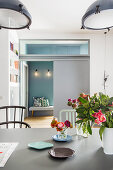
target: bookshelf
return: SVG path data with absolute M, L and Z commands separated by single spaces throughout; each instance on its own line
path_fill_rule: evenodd
M 15 48 L 18 52 L 18 38 L 17 34 L 15 30 L 4 30 L 4 29 L 0 31 L 0 67 L 0 81 L 1 79 L 0 88 L 0 106 L 13 105 L 19 105 L 19 56 L 15 53 Z M 0 114 L 1 114 L 0 121 L 5 121 L 5 114 L 3 110 Z M 13 75 L 17 75 L 18 77 L 18 78 L 13 77 L 12 80 L 14 80 L 15 81 L 11 81 L 11 75 L 10 77 L 11 73 Z M 11 50 L 10 43 L 14 44 L 14 50 Z M 10 118 L 11 121 L 13 116 L 11 111 L 9 112 Z M 17 63 L 14 62 L 16 61 Z M 17 65 L 18 62 L 18 67 Z

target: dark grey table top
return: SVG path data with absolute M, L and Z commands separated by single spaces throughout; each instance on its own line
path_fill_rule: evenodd
M 74 135 L 72 141 L 70 142 L 56 142 L 51 139 L 51 136 L 55 134 L 57 130 L 53 129 L 49 129 L 45 128 L 47 129 L 12 129 L 8 130 L 4 129 L 5 130 L 0 129 L 0 142 L 19 142 L 19 144 L 16 149 L 11 156 L 3 169 L 4 170 L 113 170 L 113 156 L 105 155 L 101 146 L 101 142 L 99 137 L 98 132 L 99 129 L 93 129 L 93 135 L 86 138 Z M 40 150 L 35 150 L 27 148 L 27 144 L 32 142 L 36 142 L 37 141 L 45 141 L 53 143 L 55 147 L 67 147 L 71 148 L 75 150 L 75 156 L 67 159 L 55 159 L 49 156 L 48 151 L 49 149 L 38 151 Z

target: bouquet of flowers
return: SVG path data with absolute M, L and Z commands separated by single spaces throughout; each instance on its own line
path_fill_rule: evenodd
M 52 128 L 56 128 L 57 131 L 60 132 L 59 137 L 62 138 L 66 138 L 67 137 L 66 132 L 66 131 L 68 128 L 72 128 L 72 126 L 71 122 L 67 120 L 64 122 L 58 122 L 56 118 L 53 118 L 52 123 L 51 121 L 51 126 Z
M 113 110 L 112 101 L 113 103 L 113 97 L 110 98 L 109 96 L 102 93 L 99 93 L 99 95 L 95 94 L 91 97 L 90 96 L 83 93 L 82 93 L 78 99 L 73 99 L 75 100 L 69 99 L 68 100 L 68 106 L 72 106 L 72 108 L 76 110 L 77 114 L 77 119 L 76 123 L 79 124 L 79 128 L 82 128 L 83 132 L 83 133 L 90 134 L 91 136 L 92 132 L 91 125 L 95 123 L 100 124 L 101 122 L 102 126 L 100 129 L 100 134 L 102 134 L 103 128 L 104 130 L 103 126 L 108 126 L 109 123 L 108 123 L 111 119 L 112 113 L 111 115 L 111 110 Z M 107 120 L 107 124 L 106 122 L 105 120 Z
M 100 129 L 99 132 L 101 140 L 102 140 L 102 135 L 106 127 L 107 128 L 113 128 L 113 115 L 112 111 L 107 111 L 104 113 L 103 114 L 101 110 L 98 111 L 100 112 L 95 113 L 92 115 L 95 119 L 95 123 L 98 125 L 100 125 Z M 113 108 L 113 105 L 111 105 L 112 106 Z

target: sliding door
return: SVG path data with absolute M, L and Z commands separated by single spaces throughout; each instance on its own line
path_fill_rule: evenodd
M 85 59 L 87 60 L 82 60 L 64 61 L 54 61 L 54 116 L 58 117 L 59 111 L 62 109 L 67 109 L 65 108 L 71 109 L 71 107 L 67 106 L 67 102 L 68 98 L 77 98 L 81 92 L 82 94 L 83 92 L 89 94 L 90 90 L 89 83 L 90 85 L 90 72 L 89 63 L 89 59 Z

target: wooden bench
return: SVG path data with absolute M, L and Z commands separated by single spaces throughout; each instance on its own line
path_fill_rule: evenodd
M 32 116 L 33 118 L 34 111 L 47 111 L 52 110 L 53 111 L 54 110 L 54 106 L 44 107 L 33 107 L 35 106 L 31 107 L 30 106 L 29 111 L 32 111 Z

